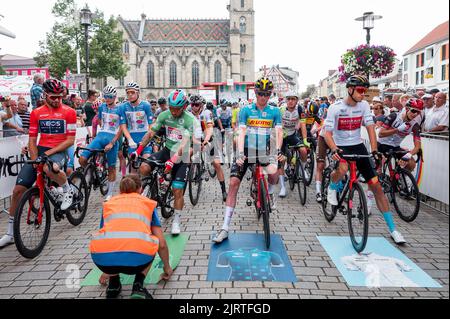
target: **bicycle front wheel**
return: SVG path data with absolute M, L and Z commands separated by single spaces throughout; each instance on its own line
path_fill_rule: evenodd
M 192 164 L 189 173 L 189 195 L 191 203 L 195 207 L 198 203 L 200 195 L 202 183 L 202 176 L 201 165 L 199 164 Z
M 270 234 L 270 227 L 269 218 L 271 211 L 269 195 L 267 193 L 265 188 L 264 183 L 260 183 L 260 188 L 259 190 L 261 198 L 261 212 L 260 212 L 263 218 L 263 223 L 264 237 L 267 250 L 268 249 L 270 248 L 271 239 Z
M 415 179 L 413 175 L 407 170 L 400 168 L 396 174 L 399 177 L 393 183 L 393 190 L 391 193 L 392 198 L 395 209 L 401 219 L 408 223 L 412 222 L 417 218 L 420 208 L 420 197 L 419 188 Z
M 79 171 L 75 171 L 69 178 L 69 182 L 74 189 L 75 194 L 73 199 L 74 203 L 77 203 L 72 210 L 68 210 L 66 214 L 68 220 L 73 226 L 77 226 L 81 224 L 85 217 L 87 211 L 89 196 L 89 191 L 83 174 Z
M 322 208 L 322 212 L 323 212 L 326 220 L 331 223 L 334 219 L 336 216 L 337 212 L 337 208 L 328 203 L 327 198 L 328 193 L 328 189 L 331 179 L 331 170 L 328 168 L 324 170 L 321 188 L 322 199 L 321 204 Z
M 42 251 L 48 239 L 51 221 L 51 213 L 50 206 L 47 200 L 44 199 L 44 204 L 42 208 L 42 218 L 39 222 L 40 194 L 38 187 L 33 187 L 24 193 L 20 201 L 14 217 L 14 241 L 18 251 L 24 258 L 32 259 L 38 256 Z
M 174 205 L 174 197 L 173 192 L 171 187 L 169 187 L 167 191 L 164 195 L 160 204 L 161 210 L 161 214 L 163 218 L 167 219 L 173 216 L 175 210 Z
M 297 160 L 296 164 L 295 173 L 296 180 L 300 201 L 301 205 L 305 207 L 306 201 L 306 186 L 305 175 L 303 167 L 300 160 Z
M 367 243 L 368 237 L 369 221 L 367 203 L 364 190 L 359 183 L 354 183 L 353 188 L 349 194 L 347 205 L 347 212 L 349 231 L 351 241 L 354 248 L 356 252 L 361 253 L 365 248 Z
M 310 186 L 312 182 L 314 173 L 315 165 L 315 152 L 311 149 L 304 169 L 308 174 L 308 179 L 304 181 L 306 186 Z

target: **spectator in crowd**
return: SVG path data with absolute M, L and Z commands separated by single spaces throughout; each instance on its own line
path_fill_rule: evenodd
M 0 100 L 2 104 L 2 110 L 0 110 L 0 138 L 3 138 L 3 128 L 4 122 L 10 119 L 13 115 L 9 104 L 10 99 L 11 98 L 7 97 L 0 96 Z
M 131 299 L 153 299 L 145 287 L 144 281 L 150 269 L 156 255 L 158 253 L 162 262 L 164 272 L 160 279 L 168 280 L 173 273 L 169 260 L 169 251 L 156 210 L 157 203 L 141 195 L 142 191 L 142 183 L 138 175 L 124 176 L 120 184 L 120 194 L 103 204 L 103 213 L 100 231 L 94 237 L 90 244 L 91 257 L 96 265 L 103 273 L 100 279 L 101 284 L 108 284 L 106 292 L 106 298 L 111 299 L 117 298 L 122 290 L 119 274 L 135 275 Z M 120 234 L 125 232 L 126 236 Z
M 449 111 L 446 106 L 447 98 L 445 93 L 440 92 L 435 95 L 435 105 L 432 110 L 427 113 L 424 124 L 424 132 L 432 133 L 435 132 L 440 132 L 448 130 L 449 124 Z
M 402 95 L 403 94 L 394 94 L 392 97 L 392 103 L 390 109 L 390 113 L 394 112 L 398 112 L 402 107 L 401 102 L 400 104 L 400 99 Z
M 386 118 L 384 111 L 383 104 L 380 98 L 376 99 L 374 98 L 372 103 L 371 105 L 372 113 L 374 116 L 374 121 L 376 124 L 377 128 L 382 126 Z
M 89 127 L 92 126 L 92 121 L 93 119 L 96 115 L 96 111 L 93 106 L 94 102 L 98 99 L 98 95 L 97 91 L 93 90 L 89 90 L 88 95 L 88 99 L 85 104 L 83 108 L 83 118 L 85 125 L 85 126 Z
M 417 91 L 416 94 L 417 94 L 419 99 L 422 99 L 425 94 L 426 94 L 425 91 L 421 90 Z
M 336 96 L 334 94 L 330 94 L 328 98 L 329 98 L 329 101 L 330 105 L 335 104 L 336 100 Z
M 13 100 L 10 100 L 9 105 L 11 109 L 12 115 L 10 119 L 5 122 L 4 127 L 4 137 L 8 137 L 20 135 L 25 133 L 25 131 L 22 127 L 22 122 L 21 118 L 18 113 L 18 108 L 17 101 Z
M 425 116 L 433 109 L 434 105 L 434 100 L 433 95 L 426 93 L 422 98 L 422 99 L 424 103 L 424 110 Z
M 440 93 L 440 90 L 438 89 L 433 89 L 428 92 L 428 93 L 432 95 L 433 96 L 433 100 L 434 100 L 437 93 Z
M 401 95 L 400 99 L 401 109 L 400 107 L 399 111 L 403 111 L 401 110 L 405 109 L 407 103 L 412 97 L 413 96 L 406 94 L 402 94 L 404 95 Z
M 67 87 L 64 87 L 64 90 L 62 102 L 63 104 L 68 106 L 71 107 L 72 107 L 72 102 L 69 96 L 69 91 Z
M 36 73 L 33 78 L 34 82 L 34 83 L 30 90 L 32 108 L 34 109 L 38 107 L 38 102 L 40 99 L 43 92 L 43 90 L 42 86 L 45 80 L 45 79 L 44 75 L 40 73 Z
M 384 97 L 383 106 L 385 110 L 385 114 L 388 115 L 390 112 L 391 107 L 392 109 L 392 102 L 393 96 L 391 95 L 387 95 Z
M 30 113 L 28 110 L 28 102 L 23 98 L 19 98 L 18 101 L 18 113 L 22 121 L 22 128 L 27 132 L 28 132 L 30 125 Z

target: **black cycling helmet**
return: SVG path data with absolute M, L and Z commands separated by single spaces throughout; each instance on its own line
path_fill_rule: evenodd
M 65 85 L 60 81 L 56 79 L 47 79 L 43 84 L 43 89 L 45 93 L 50 94 L 59 95 L 63 95 L 65 90 Z
M 161 97 L 162 98 L 159 98 L 157 103 L 159 104 L 157 105 L 166 105 L 167 103 L 167 99 L 165 97 Z
M 155 99 L 151 99 L 149 102 L 150 104 L 155 105 L 157 104 L 157 101 Z
M 190 103 L 193 104 L 203 104 L 203 97 L 200 95 L 198 94 L 194 94 L 190 96 Z
M 309 115 L 318 115 L 320 108 L 318 104 L 314 101 L 312 101 L 308 106 L 308 111 Z
M 346 88 L 359 86 L 368 88 L 370 87 L 370 83 L 366 76 L 362 75 L 353 75 L 347 79 L 346 86 Z
M 263 77 L 259 79 L 258 79 L 255 84 L 255 89 L 256 91 L 265 92 L 269 92 L 273 91 L 274 87 L 274 85 L 272 81 L 268 78 L 267 77 Z
M 214 108 L 214 104 L 211 102 L 207 102 L 206 104 L 206 108 L 209 110 L 213 110 Z

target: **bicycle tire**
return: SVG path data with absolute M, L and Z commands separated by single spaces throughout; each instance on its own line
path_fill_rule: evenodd
M 296 185 L 295 181 L 297 177 L 296 178 L 295 171 L 295 165 L 293 168 L 292 163 L 293 155 L 290 155 L 287 160 L 288 172 L 289 170 L 288 178 L 290 189 L 292 192 L 295 188 L 295 184 Z M 298 160 L 298 158 L 296 158 L 296 163 Z
M 210 162 L 208 165 L 207 163 L 208 171 L 208 172 L 211 178 L 214 179 L 217 175 L 217 173 L 214 167 Z
M 353 183 L 353 189 L 349 192 L 347 206 L 348 210 L 347 213 L 349 232 L 350 237 L 352 244 L 354 248 L 357 253 L 361 253 L 365 248 L 368 240 L 369 220 L 368 212 L 367 203 L 364 190 L 359 183 Z M 362 227 L 363 233 L 361 237 L 361 241 L 356 240 L 359 238 L 355 235 L 355 229 L 358 221 L 360 224 L 362 219 Z M 358 209 L 356 217 L 354 215 L 354 205 L 353 207 L 355 193 L 358 193 L 359 201 L 362 206 Z
M 32 248 L 27 247 L 24 241 L 23 234 L 20 227 L 21 223 L 20 222 L 23 215 L 27 216 L 28 210 L 24 210 L 26 203 L 30 204 L 30 201 L 32 201 L 33 211 L 37 211 L 38 207 L 34 207 L 36 199 L 39 206 L 39 188 L 35 187 L 29 189 L 25 192 L 20 200 L 18 207 L 15 213 L 14 222 L 14 239 L 15 245 L 20 254 L 24 257 L 28 259 L 32 259 L 36 257 L 41 253 L 45 246 L 49 236 L 50 231 L 51 219 L 51 210 L 48 201 L 44 198 L 44 210 L 42 213 L 45 218 L 45 223 L 43 233 L 41 239 L 39 243 L 36 247 Z
M 189 197 L 192 205 L 195 206 L 198 204 L 199 199 L 201 191 L 202 183 L 202 178 L 201 165 L 199 164 L 192 164 L 189 173 L 189 183 L 188 181 L 189 187 Z M 197 190 L 194 190 L 194 186 L 193 185 L 197 182 L 198 186 Z
M 397 171 L 400 177 L 399 182 L 402 178 L 404 180 L 404 184 L 411 186 L 412 196 L 414 198 L 410 201 L 415 203 L 414 209 L 411 214 L 407 214 L 403 208 L 402 210 L 400 200 L 406 201 L 400 193 L 404 189 L 401 189 L 402 185 L 398 185 L 398 181 L 393 182 L 397 185 L 393 185 L 391 194 L 393 203 L 396 211 L 400 218 L 404 221 L 410 223 L 414 221 L 417 217 L 420 210 L 420 195 L 419 188 L 415 179 L 411 172 L 405 169 L 399 168 Z M 409 179 L 410 183 L 411 184 L 407 183 L 406 178 Z M 408 189 L 408 195 L 410 193 Z
M 324 170 L 323 174 L 323 178 L 321 188 L 322 200 L 321 204 L 322 208 L 322 211 L 326 220 L 331 223 L 335 218 L 337 213 L 337 208 L 333 206 L 329 205 L 331 207 L 327 207 L 328 205 L 327 199 L 328 189 L 330 183 L 331 175 L 331 170 L 328 168 Z
M 172 204 L 170 203 L 174 202 L 174 197 L 171 185 L 167 191 L 162 198 L 162 202 L 160 204 L 161 210 L 161 214 L 163 218 L 168 219 L 173 216 L 175 210 Z
M 262 200 L 261 201 L 261 214 L 263 218 L 263 223 L 264 237 L 267 250 L 268 248 L 269 250 L 271 242 L 270 233 L 270 225 L 269 218 L 271 210 L 269 198 L 265 188 L 264 183 L 260 183 L 260 195 Z
M 309 153 L 309 157 L 306 165 L 304 170 L 309 172 L 308 178 L 309 179 L 305 180 L 305 184 L 308 188 L 311 185 L 313 178 L 315 166 L 315 153 L 312 148 Z
M 76 226 L 80 225 L 83 221 L 86 215 L 89 199 L 89 191 L 83 174 L 80 172 L 75 171 L 75 172 L 71 174 L 68 180 L 72 187 L 77 190 L 74 196 L 74 201 L 80 200 L 81 195 L 83 199 L 75 208 L 74 211 L 79 211 L 79 216 L 77 217 L 73 214 L 72 210 L 67 210 L 66 215 L 67 219 L 71 225 Z M 81 181 L 79 186 L 74 183 L 77 178 Z
M 94 183 L 94 170 L 95 168 L 93 164 L 88 164 L 84 170 L 83 172 L 85 181 L 89 191 L 89 195 L 91 193 Z
M 305 207 L 306 201 L 306 185 L 304 172 L 303 167 L 300 160 L 299 159 L 296 163 L 295 173 L 296 181 L 297 186 L 301 205 Z

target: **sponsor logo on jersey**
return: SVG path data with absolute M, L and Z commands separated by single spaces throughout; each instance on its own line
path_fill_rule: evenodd
M 350 118 L 339 118 L 338 123 L 338 130 L 345 131 L 352 131 L 360 129 L 362 124 L 362 117 L 352 117 Z
M 273 126 L 273 121 L 271 120 L 252 119 L 248 119 L 247 124 L 247 126 L 252 127 L 268 128 L 272 128 Z
M 65 134 L 66 130 L 65 120 L 39 120 L 39 132 L 42 134 Z
M 181 141 L 183 138 L 183 136 L 180 130 L 172 127 L 167 127 L 167 138 L 170 140 L 177 142 Z

